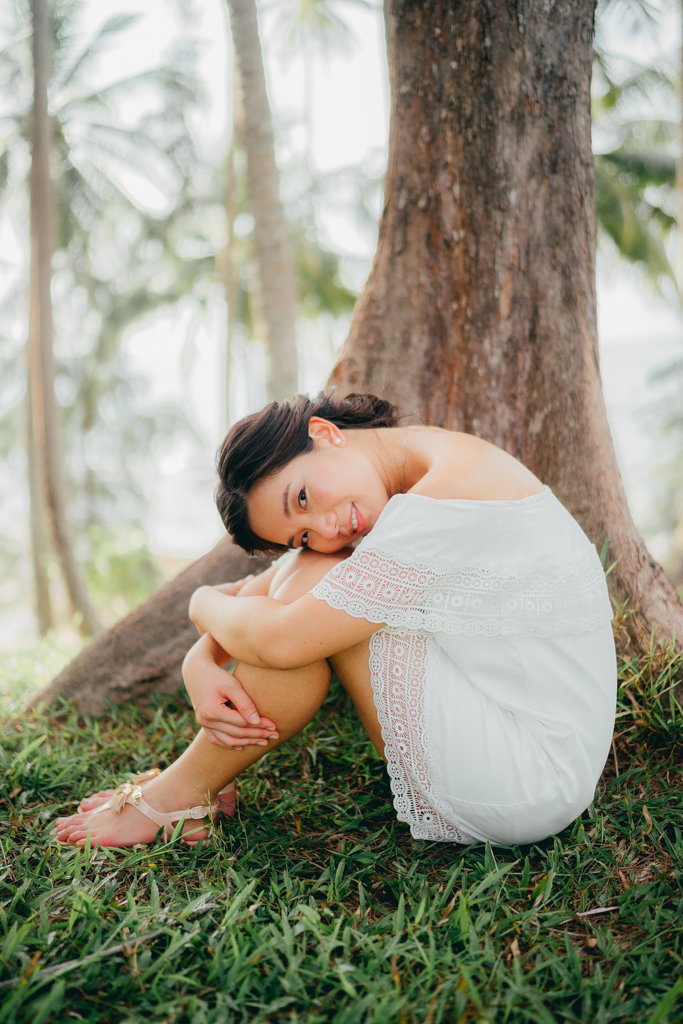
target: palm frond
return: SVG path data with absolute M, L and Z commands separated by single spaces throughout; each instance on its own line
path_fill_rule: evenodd
M 660 23 L 659 10 L 646 0 L 598 0 L 596 15 L 596 23 L 600 23 L 608 13 L 617 19 L 621 28 L 633 35 L 643 32 L 654 34 Z
M 621 256 L 633 263 L 641 264 L 648 277 L 656 284 L 664 277 L 676 284 L 676 279 L 665 250 L 664 238 L 675 222 L 674 218 L 661 207 L 645 199 L 643 181 L 647 169 L 644 161 L 637 162 L 636 157 L 618 153 L 594 157 L 596 200 L 596 211 L 600 225 L 613 240 Z
M 56 90 L 63 90 L 77 82 L 90 68 L 95 59 L 99 56 L 112 37 L 126 30 L 139 20 L 140 14 L 116 14 L 109 18 L 97 32 L 90 42 L 78 53 L 74 57 L 70 64 L 65 64 L 54 77 L 52 85 Z

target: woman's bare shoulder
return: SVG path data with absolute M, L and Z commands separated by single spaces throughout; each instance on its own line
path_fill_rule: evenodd
M 410 433 L 425 457 L 425 474 L 410 488 L 411 492 L 435 498 L 481 500 L 518 500 L 543 491 L 544 485 L 528 468 L 504 450 L 485 440 L 463 432 L 451 431 L 440 428 L 421 427 L 411 429 L 407 439 L 410 445 Z

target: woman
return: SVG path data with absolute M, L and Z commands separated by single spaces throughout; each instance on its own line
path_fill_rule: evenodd
M 125 846 L 153 840 L 160 824 L 167 833 L 185 814 L 184 835 L 193 843 L 207 834 L 203 817 L 221 810 L 234 814 L 234 779 L 250 764 L 309 724 L 324 700 L 333 670 L 346 688 L 375 747 L 387 762 L 397 813 L 418 839 L 505 844 L 536 842 L 564 828 L 590 804 L 609 749 L 614 719 L 616 668 L 610 605 L 603 570 L 593 544 L 548 488 L 511 456 L 474 436 L 421 426 L 399 427 L 396 408 L 372 395 L 351 395 L 341 401 L 325 394 L 268 407 L 233 426 L 219 453 L 218 508 L 228 531 L 246 551 L 290 552 L 255 579 L 195 591 L 189 610 L 201 636 L 184 661 L 184 678 L 202 731 L 169 769 L 83 801 L 80 813 L 55 823 L 59 840 L 83 845 L 89 830 L 93 845 Z M 238 660 L 232 677 L 220 667 L 232 658 Z

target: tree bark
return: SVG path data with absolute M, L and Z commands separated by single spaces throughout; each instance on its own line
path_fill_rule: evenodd
M 272 559 L 261 557 L 249 557 L 226 537 L 209 552 L 109 630 L 101 633 L 45 688 L 32 699 L 29 707 L 58 703 L 61 697 L 73 701 L 80 713 L 98 715 L 106 711 L 107 700 L 117 703 L 131 703 L 147 708 L 154 693 L 175 693 L 182 684 L 181 666 L 185 655 L 198 638 L 197 629 L 188 617 L 189 596 L 201 585 L 213 585 L 263 571 Z
M 87 636 L 99 631 L 100 626 L 74 554 L 66 511 L 65 488 L 63 480 L 58 408 L 55 395 L 55 365 L 53 349 L 53 323 L 51 297 L 52 258 L 54 250 L 54 203 L 50 167 L 52 140 L 52 125 L 48 110 L 48 87 L 50 74 L 51 28 L 48 0 L 32 0 L 33 28 L 34 93 L 32 116 L 32 158 L 30 180 L 30 214 L 31 256 L 29 310 L 29 350 L 32 424 L 39 477 L 44 494 L 44 506 L 54 545 L 74 612 L 80 617 L 81 631 Z
M 267 332 L 268 366 L 266 388 L 268 400 L 280 400 L 296 392 L 298 384 L 295 324 L 296 316 L 296 289 L 293 250 L 289 225 L 285 216 L 279 192 L 279 174 L 276 163 L 271 113 L 268 97 L 255 0 L 227 0 L 244 120 L 244 142 L 247 159 L 247 182 L 249 206 L 254 219 L 254 241 L 259 280 L 258 298 Z
M 594 6 L 592 0 L 550 4 L 543 0 L 464 0 L 388 1 L 387 24 L 392 103 L 385 204 L 373 269 L 358 304 L 351 331 L 331 379 L 343 391 L 366 389 L 383 393 L 408 413 L 426 422 L 483 437 L 517 457 L 554 490 L 600 550 L 608 536 L 610 557 L 618 562 L 610 578 L 615 599 L 632 609 L 624 625 L 633 649 L 647 652 L 652 630 L 658 642 L 683 641 L 683 609 L 671 584 L 647 551 L 633 524 L 617 465 L 602 393 L 598 354 L 595 282 L 596 223 L 591 149 L 590 92 Z

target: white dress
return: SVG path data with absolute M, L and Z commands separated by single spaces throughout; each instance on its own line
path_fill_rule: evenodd
M 383 626 L 370 639 L 371 679 L 398 818 L 410 825 L 413 838 L 468 843 L 481 840 L 504 845 L 537 842 L 567 827 L 591 802 L 609 751 L 614 722 L 616 691 L 616 659 L 611 625 L 612 611 L 604 574 L 596 549 L 547 486 L 541 493 L 519 500 L 490 501 L 435 499 L 411 493 L 392 496 L 369 535 L 363 538 L 351 557 L 335 565 L 311 592 L 333 607 Z

